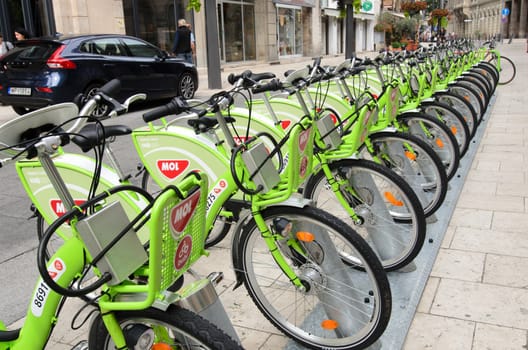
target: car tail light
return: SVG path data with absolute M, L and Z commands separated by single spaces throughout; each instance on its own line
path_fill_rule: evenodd
M 47 93 L 51 93 L 53 92 L 52 88 L 46 87 L 36 87 L 36 90 L 40 92 Z
M 64 58 L 60 56 L 63 51 L 65 47 L 64 45 L 60 47 L 50 56 L 50 57 L 47 62 L 47 66 L 51 68 L 60 69 L 76 69 L 76 64 L 72 61 Z

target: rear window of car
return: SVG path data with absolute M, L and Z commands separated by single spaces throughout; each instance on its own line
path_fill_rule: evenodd
M 20 47 L 17 51 L 16 60 L 31 61 L 39 61 L 48 60 L 50 56 L 54 53 L 57 48 L 57 44 L 47 43 L 38 44 L 34 45 Z

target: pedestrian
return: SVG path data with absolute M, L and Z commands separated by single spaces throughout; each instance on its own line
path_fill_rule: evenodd
M 12 43 L 8 41 L 4 41 L 3 39 L 3 35 L 1 33 L 0 35 L 0 56 L 2 56 L 4 55 L 10 50 L 14 47 Z
M 191 44 L 192 58 L 193 64 L 197 65 L 196 64 L 196 43 L 195 36 L 192 30 L 192 28 L 190 24 L 188 24 L 188 27 L 191 32 L 190 35 Z
M 31 36 L 29 32 L 24 28 L 20 27 L 17 27 L 14 31 L 15 37 L 17 41 L 25 40 L 30 38 Z
M 191 32 L 189 28 L 185 19 L 178 19 L 178 29 L 176 30 L 172 52 L 178 57 L 183 59 L 187 62 L 193 64 L 191 37 Z

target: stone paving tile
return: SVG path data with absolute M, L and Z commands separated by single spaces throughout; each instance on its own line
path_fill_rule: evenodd
M 403 349 L 406 350 L 422 350 L 426 349 L 431 350 L 472 350 L 473 335 L 475 326 L 474 322 L 439 316 L 421 313 L 416 313 L 415 317 L 407 336 Z
M 492 182 L 476 181 L 467 180 L 464 184 L 462 191 L 464 193 L 468 193 L 487 194 L 492 195 L 496 194 L 497 188 L 497 184 L 496 182 Z
M 516 213 L 501 211 L 495 211 L 493 215 L 492 226 L 490 227 L 494 230 L 498 230 L 508 232 L 526 232 L 526 228 L 528 224 L 528 213 Z
M 523 197 L 517 196 L 498 195 L 494 195 L 471 193 L 461 193 L 457 204 L 457 208 L 464 208 L 488 210 L 498 210 L 516 212 L 524 212 L 524 201 Z
M 493 213 L 492 211 L 475 209 L 465 208 L 458 208 L 453 214 L 449 225 L 460 227 L 467 227 L 489 229 L 491 228 Z
M 488 160 L 480 160 L 473 162 L 473 164 L 472 169 L 483 171 L 499 171 L 500 169 L 501 163 L 500 161 Z
M 491 132 L 486 134 L 486 137 L 481 140 L 481 145 L 485 146 L 489 145 L 493 145 L 493 146 L 497 145 L 506 146 L 510 145 L 517 146 L 524 146 L 524 135 L 520 133 L 519 134 L 503 133 Z
M 444 238 L 441 245 L 442 248 L 448 248 L 450 247 L 456 231 L 456 227 L 453 225 L 449 225 L 451 226 L 448 226 L 444 235 Z
M 495 284 L 512 287 L 528 289 L 528 274 L 526 273 L 528 270 L 528 258 L 524 258 L 500 255 L 488 254 L 485 263 L 483 281 L 485 283 Z
M 509 232 L 499 231 L 492 226 L 492 230 L 487 230 L 459 227 L 456 231 L 451 246 L 454 249 L 464 250 L 514 256 L 523 257 L 528 257 L 528 235 L 524 232 Z
M 485 152 L 477 152 L 474 159 L 477 161 L 480 160 L 489 160 L 504 161 L 505 159 L 505 154 L 502 152 L 494 151 L 493 149 Z M 523 162 L 524 158 L 523 154 L 519 153 L 515 153 L 511 154 L 508 154 L 507 158 L 509 162 Z
M 481 282 L 484 268 L 485 253 L 470 252 L 466 251 L 449 249 L 440 249 L 430 276 L 442 278 L 448 278 L 467 281 Z
M 528 197 L 528 186 L 511 183 L 499 183 L 497 184 L 496 185 L 496 194 L 499 195 L 513 195 L 525 197 Z
M 471 282 L 448 279 L 443 278 L 440 282 L 437 293 L 431 308 L 431 313 L 436 315 L 494 324 L 502 326 L 520 328 L 528 328 L 528 310 L 522 305 L 528 305 L 528 290 L 494 285 Z
M 431 307 L 441 278 L 433 277 L 429 277 L 425 287 L 419 304 L 417 307 L 417 312 L 425 313 L 429 313 Z
M 503 327 L 486 324 L 477 323 L 475 331 L 473 346 L 473 350 L 494 350 L 498 349 L 505 350 L 525 350 L 527 345 L 527 331 L 513 328 Z
M 489 182 L 523 184 L 525 184 L 525 177 L 524 173 L 517 171 L 506 171 L 490 172 L 486 171 L 484 172 L 471 170 L 466 178 L 471 181 Z

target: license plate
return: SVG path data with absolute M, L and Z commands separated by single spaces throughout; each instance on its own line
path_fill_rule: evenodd
M 31 88 L 9 87 L 11 88 L 8 88 L 8 94 L 11 95 L 19 95 L 30 96 L 31 94 Z

